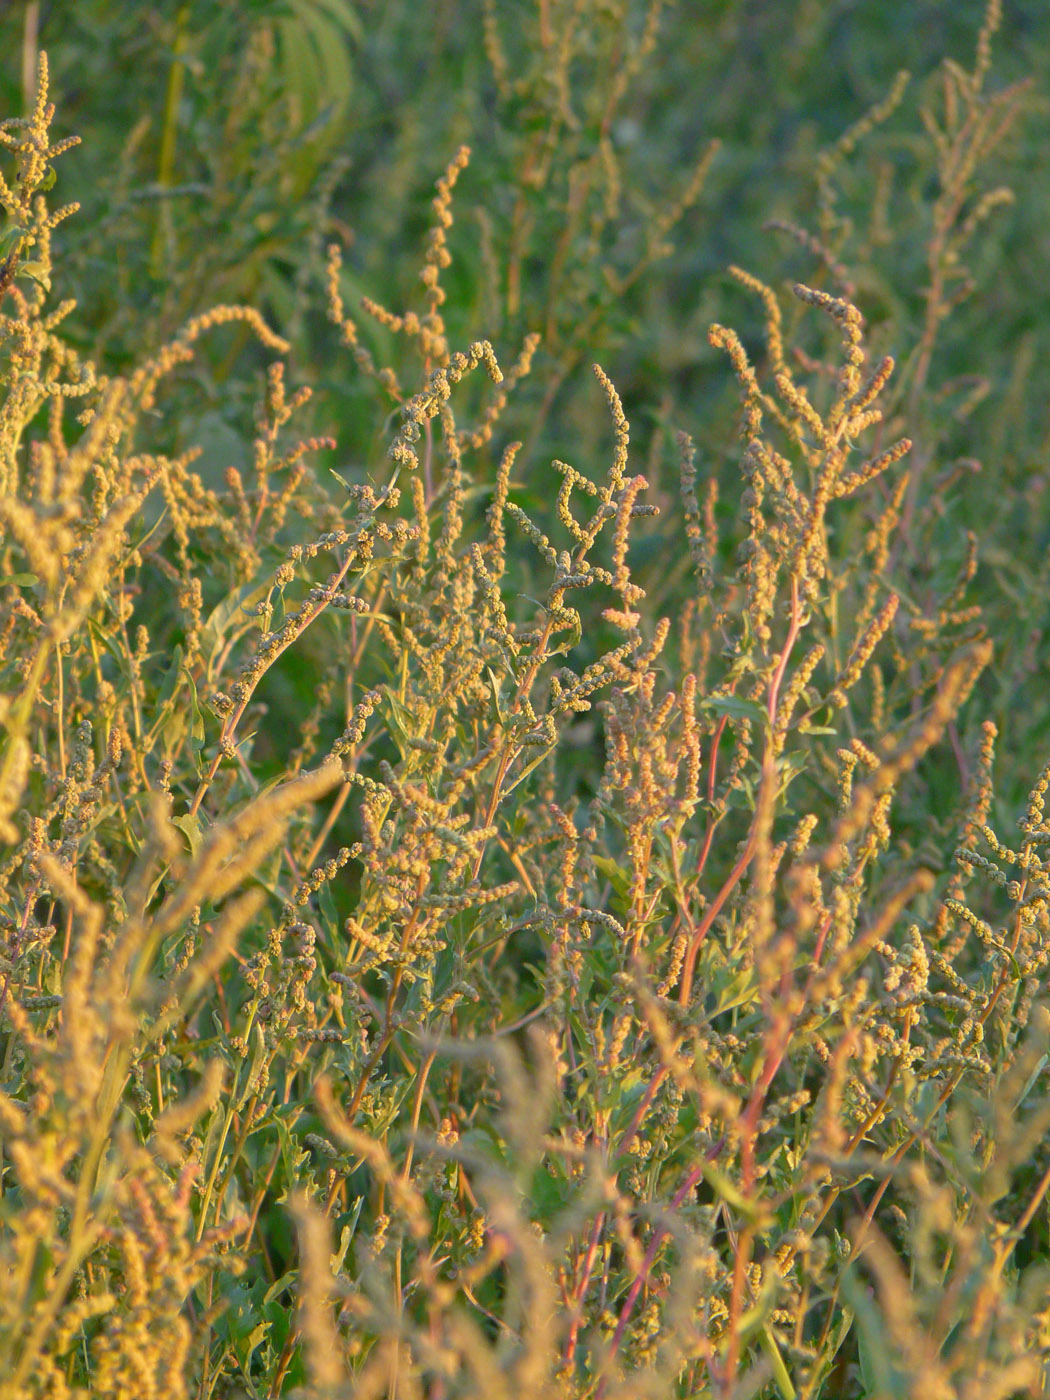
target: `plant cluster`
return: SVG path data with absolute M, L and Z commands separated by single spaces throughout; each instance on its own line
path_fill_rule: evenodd
M 246 300 L 194 308 L 192 279 L 172 286 L 145 354 L 115 312 L 95 306 L 98 354 L 87 354 L 51 234 L 76 208 L 48 202 L 75 138 L 56 139 L 43 52 L 27 117 L 0 122 L 0 562 L 0 1269 L 0 1398 L 413 1397 L 781 1397 L 1039 1397 L 1050 1387 L 1050 1270 L 1047 1266 L 1050 840 L 1043 759 L 1014 826 L 995 794 L 997 723 L 978 714 L 998 640 L 979 601 L 981 538 L 956 523 L 950 495 L 966 465 L 953 443 L 982 386 L 937 378 L 945 326 L 977 287 L 982 227 L 1011 197 L 984 177 L 1019 112 L 1024 90 L 989 85 L 999 4 L 987 3 L 971 66 L 945 62 L 922 116 L 934 155 L 920 316 L 908 333 L 886 313 L 875 253 L 890 242 L 891 180 L 879 173 L 866 227 L 850 213 L 851 162 L 901 108 L 907 76 L 816 158 L 814 222 L 773 221 L 805 269 L 779 289 L 734 262 L 728 276 L 761 331 L 710 323 L 707 340 L 736 399 L 720 437 L 680 409 L 673 456 L 638 464 L 612 361 L 594 365 L 573 462 L 539 457 L 576 371 L 663 257 L 719 157 L 707 144 L 676 194 L 632 225 L 617 142 L 630 89 L 655 61 L 663 0 L 505 7 L 487 0 L 478 32 L 513 171 L 507 208 L 479 221 L 490 321 L 464 331 L 453 234 L 477 152 L 462 143 L 437 179 L 414 297 L 396 311 L 360 291 L 346 239 L 313 237 L 304 259 L 327 322 L 310 323 L 308 276 L 268 320 Z M 186 405 L 221 388 L 238 354 L 249 360 L 257 394 L 250 450 L 205 472 Z M 295 387 L 294 337 L 330 333 L 373 398 L 368 431 L 348 442 L 323 403 L 334 372 Z M 350 4 L 303 0 L 312 63 L 355 24 Z M 295 54 L 300 29 L 274 21 L 250 46 L 251 62 Z M 177 241 L 175 220 L 159 216 L 149 252 L 159 279 Z M 181 77 L 165 108 L 169 194 Z M 179 6 L 173 72 L 183 63 L 192 6 Z M 337 199 L 318 156 L 315 211 Z M 367 468 L 322 469 L 366 443 Z M 545 282 L 529 262 L 553 223 Z

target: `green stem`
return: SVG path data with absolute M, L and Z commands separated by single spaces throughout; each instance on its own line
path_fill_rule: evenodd
M 156 185 L 163 190 L 171 187 L 173 180 L 179 105 L 181 101 L 185 72 L 184 54 L 190 7 L 187 0 L 179 9 L 175 23 L 175 33 L 172 49 L 173 57 L 168 79 Z M 158 201 L 157 218 L 151 253 L 151 275 L 158 280 L 163 276 L 166 252 L 170 252 L 174 238 L 171 201 L 162 198 Z

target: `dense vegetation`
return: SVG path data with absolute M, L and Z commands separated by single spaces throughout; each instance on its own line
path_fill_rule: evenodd
M 984 1400 L 1050 1392 L 1050 1001 L 1050 686 L 1046 181 L 1037 179 L 1050 56 L 1041 4 L 794 5 L 616 0 L 440 0 L 428 10 L 374 0 L 22 4 L 1 15 L 0 136 L 0 1334 L 0 1397 L 239 1397 L 630 1397 Z

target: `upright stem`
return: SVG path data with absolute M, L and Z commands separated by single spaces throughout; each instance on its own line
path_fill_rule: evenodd
M 25 10 L 22 45 L 21 70 L 24 109 L 27 116 L 31 111 L 36 99 L 36 80 L 38 61 L 39 37 L 39 0 L 28 0 Z
M 179 105 L 181 101 L 185 72 L 184 54 L 190 7 L 189 0 L 185 1 L 177 13 L 166 95 L 156 184 L 162 190 L 172 186 L 173 180 Z M 154 278 L 161 278 L 164 272 L 166 251 L 170 250 L 173 239 L 171 201 L 160 198 L 151 254 L 151 273 Z

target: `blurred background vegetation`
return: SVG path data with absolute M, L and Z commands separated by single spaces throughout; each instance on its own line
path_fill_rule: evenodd
M 608 453 L 608 424 L 589 366 L 598 360 L 616 383 L 632 424 L 632 453 L 662 514 L 631 555 L 650 619 L 677 612 L 692 587 L 678 499 L 676 430 L 686 428 L 700 444 L 700 473 L 720 476 L 724 548 L 731 551 L 739 490 L 737 389 L 705 334 L 713 319 L 737 326 L 751 355 L 762 361 L 762 306 L 725 273 L 736 263 L 782 292 L 796 279 L 829 286 L 821 263 L 769 220 L 817 228 L 819 157 L 909 70 L 911 78 L 897 107 L 837 169 L 833 240 L 878 349 L 898 358 L 900 422 L 944 486 L 918 509 L 897 567 L 902 595 L 918 611 L 949 588 L 966 560 L 967 530 L 977 533 L 980 564 L 965 601 L 980 603 L 997 654 L 949 754 L 930 758 L 920 773 L 922 818 L 951 808 L 976 751 L 980 719 L 993 716 L 1004 733 L 996 787 L 1010 814 L 1050 749 L 1050 695 L 1045 682 L 1050 530 L 1046 300 L 1050 259 L 1050 183 L 1040 171 L 1050 85 L 1050 39 L 1043 0 L 1006 0 L 986 90 L 1029 82 L 989 169 L 974 171 L 969 201 L 1002 184 L 1016 200 L 995 210 L 967 253 L 973 288 L 939 330 L 918 422 L 906 392 L 923 326 L 927 251 L 939 190 L 933 137 L 921 109 L 939 110 L 945 57 L 971 66 L 985 0 L 916 0 L 904 7 L 863 0 L 807 0 L 789 9 L 771 0 L 591 6 L 562 48 L 570 5 L 447 0 L 422 8 L 383 0 L 168 0 L 150 5 L 83 0 L 75 6 L 26 0 L 2 8 L 0 96 L 5 113 L 21 112 L 38 46 L 49 51 L 60 135 L 79 133 L 85 144 L 61 165 L 59 194 L 83 207 L 55 238 L 66 291 L 80 303 L 71 333 L 102 368 L 121 369 L 216 302 L 251 302 L 294 345 L 289 377 L 316 390 L 299 429 L 334 436 L 339 450 L 319 460 L 354 479 L 382 472 L 396 404 L 356 368 L 324 314 L 325 245 L 343 245 L 342 296 L 379 365 L 393 357 L 393 336 L 358 310 L 365 293 L 396 312 L 423 308 L 418 273 L 435 181 L 463 141 L 474 154 L 455 191 L 444 313 L 453 349 L 485 335 L 507 366 L 530 330 L 544 336 L 531 376 L 515 392 L 496 439 L 469 467 L 493 472 L 503 444 L 520 436 L 515 497 L 538 519 L 552 510 L 551 456 L 593 474 Z M 217 485 L 226 466 L 247 467 L 263 357 L 235 328 L 215 337 L 161 404 L 155 447 L 203 446 L 200 473 Z M 596 657 L 612 638 L 585 634 Z M 803 314 L 784 298 L 788 330 Z

